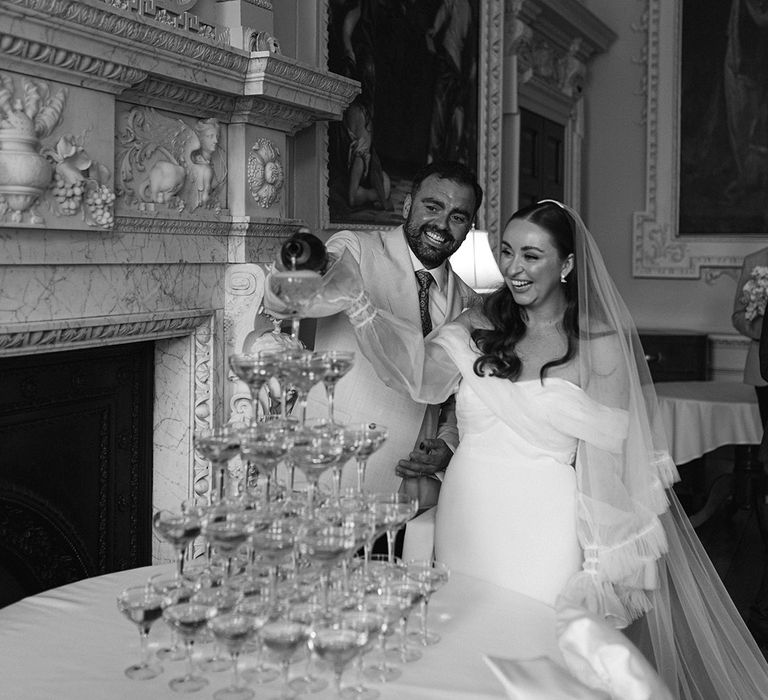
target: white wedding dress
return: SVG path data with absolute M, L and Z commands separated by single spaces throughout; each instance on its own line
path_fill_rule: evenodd
M 620 444 L 625 423 L 621 411 L 597 405 L 578 386 L 559 378 L 513 382 L 506 379 L 475 376 L 472 366 L 478 356 L 465 328 L 452 323 L 435 338 L 462 374 L 455 405 L 461 442 L 446 472 L 437 509 L 435 535 L 435 556 L 455 571 L 475 576 L 552 605 L 570 577 L 582 568 L 582 552 L 576 533 L 578 491 L 574 463 L 580 439 L 606 448 Z

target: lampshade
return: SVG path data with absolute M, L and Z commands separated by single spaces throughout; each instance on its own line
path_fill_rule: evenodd
M 450 258 L 451 267 L 465 283 L 479 293 L 487 293 L 493 291 L 503 283 L 503 278 L 499 270 L 497 262 L 491 249 L 488 237 L 488 232 L 472 228 L 460 247 Z

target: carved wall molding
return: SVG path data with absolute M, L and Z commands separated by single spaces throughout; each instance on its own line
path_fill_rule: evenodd
M 214 316 L 209 316 L 206 323 L 198 327 L 193 337 L 192 362 L 193 368 L 193 410 L 194 428 L 191 442 L 194 446 L 194 437 L 213 426 L 218 417 L 215 411 L 215 403 L 213 385 L 213 366 L 215 359 L 214 344 Z M 209 498 L 212 481 L 210 471 L 210 463 L 193 450 L 191 481 L 193 493 L 199 498 Z
M 645 208 L 633 214 L 633 276 L 639 278 L 661 278 L 700 279 L 705 268 L 740 268 L 744 257 L 762 245 L 762 239 L 754 236 L 740 235 L 719 236 L 710 234 L 680 236 L 678 230 L 679 164 L 679 121 L 681 1 L 646 0 L 640 27 L 646 28 L 645 73 L 643 84 L 645 89 L 646 161 Z
M 150 314 L 135 314 L 47 321 L 0 325 L 0 356 L 22 355 L 103 345 L 108 343 L 136 342 L 189 335 L 211 315 L 211 311 L 191 310 L 192 311 L 161 312 Z
M 246 3 L 271 11 L 273 10 L 273 5 L 271 0 L 244 0 Z
M 156 76 L 149 76 L 140 83 L 121 93 L 119 97 L 120 101 L 141 104 L 177 113 L 198 117 L 214 117 L 220 120 L 227 121 L 235 106 L 237 99 L 232 96 L 195 86 L 175 82 Z
M 147 78 L 147 72 L 131 66 L 104 59 L 99 59 L 79 52 L 57 48 L 46 42 L 40 42 L 22 38 L 0 31 L 0 55 L 25 63 L 31 63 L 36 66 L 32 70 L 39 71 L 41 65 L 46 66 L 51 73 L 51 77 L 57 77 L 66 82 L 86 82 L 103 91 L 118 93 L 130 86 Z
M 477 176 L 484 189 L 484 199 L 478 218 L 479 227 L 489 231 L 492 243 L 500 234 L 501 201 L 500 190 L 502 183 L 501 171 L 503 144 L 502 135 L 503 106 L 502 101 L 504 25 L 504 8 L 501 2 L 481 3 L 480 32 L 480 51 L 478 73 L 480 94 L 478 101 L 478 155 Z

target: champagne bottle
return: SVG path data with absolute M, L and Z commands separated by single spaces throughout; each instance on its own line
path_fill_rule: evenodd
M 301 229 L 283 242 L 280 252 L 281 261 L 286 270 L 310 270 L 323 275 L 328 265 L 328 254 L 324 243 L 316 236 L 305 229 Z

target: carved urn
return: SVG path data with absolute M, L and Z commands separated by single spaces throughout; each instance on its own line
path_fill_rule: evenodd
M 51 182 L 53 173 L 52 164 L 39 152 L 40 146 L 39 141 L 34 131 L 22 128 L 0 128 L 0 194 L 5 200 L 9 208 L 19 214 L 28 210 L 45 191 Z

